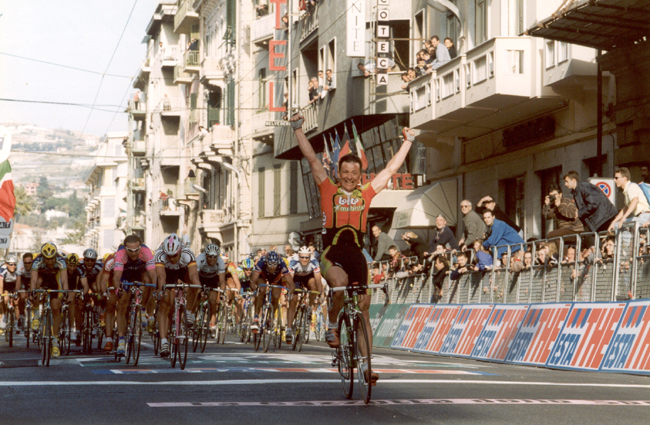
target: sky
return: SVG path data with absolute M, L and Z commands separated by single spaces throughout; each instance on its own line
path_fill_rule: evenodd
M 46 127 L 66 129 L 100 137 L 110 131 L 127 131 L 127 115 L 124 110 L 133 91 L 131 80 L 137 73 L 146 53 L 146 44 L 142 44 L 148 24 L 158 3 L 153 0 L 0 0 L 0 100 L 0 122 L 17 122 L 35 124 Z M 95 108 L 9 101 L 5 99 L 97 105 Z M 90 73 L 14 57 L 23 57 L 96 72 Z M 123 76 L 128 78 L 107 76 L 101 77 L 103 73 Z

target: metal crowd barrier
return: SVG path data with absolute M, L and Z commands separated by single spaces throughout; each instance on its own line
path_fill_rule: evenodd
M 368 263 L 372 278 L 378 283 L 386 282 L 386 290 L 373 290 L 372 304 L 403 304 L 436 302 L 446 304 L 499 303 L 585 302 L 602 301 L 623 301 L 631 299 L 650 298 L 650 251 L 647 246 L 650 239 L 650 229 L 642 227 L 637 223 L 627 223 L 614 234 L 608 232 L 575 234 L 551 239 L 538 240 L 514 246 L 492 247 L 493 267 L 487 271 L 473 271 L 463 274 L 456 280 L 451 280 L 450 273 L 445 277 L 442 297 L 434 296 L 438 292 L 432 280 L 434 268 L 430 261 L 414 267 L 418 262 L 417 257 L 404 258 L 398 265 L 391 266 L 391 261 Z M 539 261 L 541 246 L 557 246 L 557 258 L 549 259 L 548 250 L 544 249 L 547 261 Z M 503 263 L 499 261 L 497 253 L 499 248 L 505 248 L 508 260 Z M 444 252 L 451 266 L 455 263 L 458 252 Z M 515 254 L 524 267 L 511 268 L 511 259 Z M 476 256 L 472 250 L 468 256 L 470 265 Z M 591 247 L 585 248 L 585 240 L 592 240 Z M 572 250 L 572 258 L 567 258 Z

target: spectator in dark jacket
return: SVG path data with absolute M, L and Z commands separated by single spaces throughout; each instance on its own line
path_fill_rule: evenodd
M 545 197 L 545 203 L 542 209 L 543 215 L 545 219 L 555 219 L 557 223 L 556 229 L 547 234 L 547 238 L 550 239 L 568 235 L 581 233 L 585 230 L 582 223 L 577 217 L 577 208 L 573 200 L 563 197 L 562 193 L 558 186 L 553 184 L 549 189 L 549 195 Z M 550 254 L 552 255 L 559 252 L 560 243 L 560 239 L 555 239 L 550 246 Z
M 431 303 L 435 303 L 441 299 L 443 295 L 443 288 L 444 280 L 449 270 L 449 263 L 445 256 L 440 255 L 435 258 L 434 262 L 434 266 L 432 272 L 432 281 L 436 288 L 431 298 Z
M 496 219 L 506 223 L 511 228 L 515 229 L 516 233 L 521 233 L 521 228 L 509 218 L 509 216 L 499 208 L 495 201 L 493 197 L 488 195 L 484 197 L 477 203 L 476 208 L 477 213 L 481 216 L 483 216 L 483 213 L 486 209 L 492 211 L 494 216 Z
M 447 222 L 444 216 L 438 215 L 436 218 L 436 229 L 434 229 L 434 234 L 433 238 L 430 242 L 430 249 L 429 253 L 434 252 L 437 245 L 443 245 L 445 249 L 458 250 L 460 249 L 457 241 L 454 234 L 451 230 L 447 225 Z
M 377 245 L 377 249 L 374 256 L 374 261 L 383 261 L 390 260 L 391 256 L 389 252 L 389 248 L 395 243 L 386 233 L 382 232 L 380 227 L 375 224 L 372 228 L 372 232 L 376 239 Z
M 454 59 L 457 55 L 456 49 L 452 40 L 448 37 L 444 39 L 444 43 L 448 50 L 451 59 Z
M 463 200 L 461 203 L 461 210 L 464 215 L 462 222 L 462 238 L 459 242 L 460 247 L 472 247 L 476 239 L 482 237 L 486 231 L 486 226 L 482 219 L 476 212 L 472 210 L 472 203 L 468 200 Z
M 414 232 L 408 231 L 401 236 L 404 241 L 409 245 L 409 251 L 407 255 L 408 257 L 417 256 L 420 264 L 424 264 L 425 254 L 427 251 L 427 247 L 425 243 Z
M 563 176 L 566 187 L 570 189 L 577 207 L 577 216 L 589 231 L 594 232 L 599 232 L 607 230 L 609 226 L 616 216 L 618 212 L 615 207 L 598 187 L 588 182 L 579 182 L 579 174 L 573 170 Z

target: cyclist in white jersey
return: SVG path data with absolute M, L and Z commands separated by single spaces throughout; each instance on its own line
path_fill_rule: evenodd
M 220 247 L 215 244 L 210 244 L 205 249 L 197 258 L 197 270 L 201 284 L 210 288 L 219 288 L 225 291 L 226 283 L 226 266 L 220 254 Z M 218 293 L 210 290 L 208 299 L 211 313 L 210 322 L 211 324 L 218 311 L 217 304 L 219 298 Z

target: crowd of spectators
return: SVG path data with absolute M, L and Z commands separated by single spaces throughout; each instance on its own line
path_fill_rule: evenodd
M 579 174 L 571 170 L 563 176 L 564 184 L 571 192 L 572 198 L 563 195 L 558 185 L 550 185 L 542 207 L 543 218 L 555 221 L 555 230 L 548 232 L 545 240 L 523 239 L 523 232 L 497 204 L 493 197 L 485 196 L 479 200 L 474 211 L 472 202 L 466 199 L 459 203 L 463 216 L 458 228 L 459 240 L 448 226 L 446 218 L 442 215 L 436 216 L 436 227 L 430 233 L 430 240 L 425 241 L 412 231 L 405 232 L 400 236 L 409 248 L 401 253 L 379 226 L 373 226 L 373 234 L 378 242 L 374 260 L 387 262 L 384 268 L 379 264 L 375 266 L 375 280 L 398 275 L 406 276 L 422 273 L 429 274 L 436 289 L 432 303 L 442 296 L 444 279 L 458 280 L 463 274 L 496 270 L 508 270 L 514 273 L 546 268 L 566 267 L 572 279 L 586 279 L 591 265 L 597 263 L 604 269 L 614 260 L 616 253 L 616 233 L 623 223 L 638 222 L 643 231 L 639 234 L 638 251 L 630 249 L 632 234 L 626 228 L 620 238 L 622 247 L 619 251 L 620 264 L 616 265 L 624 272 L 629 269 L 635 257 L 650 256 L 647 242 L 650 224 L 650 203 L 639 185 L 630 181 L 630 172 L 626 167 L 617 168 L 614 178 L 617 186 L 625 195 L 625 205 L 619 212 L 598 187 L 588 182 L 579 182 Z M 646 169 L 645 179 L 650 179 Z

